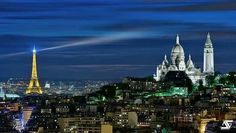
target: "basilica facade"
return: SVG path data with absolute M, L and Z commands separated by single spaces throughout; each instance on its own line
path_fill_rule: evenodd
M 159 81 L 163 79 L 168 72 L 173 71 L 184 71 L 188 76 L 194 84 L 199 83 L 200 80 L 202 80 L 204 84 L 205 82 L 205 78 L 207 75 L 211 75 L 214 74 L 214 56 L 213 45 L 211 39 L 210 34 L 208 33 L 204 48 L 204 57 L 203 66 L 203 70 L 202 72 L 200 68 L 196 68 L 191 58 L 191 56 L 190 54 L 186 63 L 185 59 L 185 55 L 184 50 L 180 43 L 179 38 L 179 37 L 177 34 L 176 41 L 176 42 L 171 52 L 171 59 L 169 62 L 166 55 L 165 54 L 164 59 L 161 64 L 157 66 L 156 72 L 154 75 L 154 79 L 157 81 Z

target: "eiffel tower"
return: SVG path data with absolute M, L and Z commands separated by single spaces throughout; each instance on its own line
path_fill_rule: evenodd
M 26 91 L 26 94 L 42 94 L 42 90 L 39 83 L 37 75 L 37 71 L 36 58 L 36 50 L 34 46 L 33 53 L 32 68 L 31 80 L 30 81 Z

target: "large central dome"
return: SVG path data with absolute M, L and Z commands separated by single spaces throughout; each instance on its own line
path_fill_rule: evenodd
M 182 46 L 180 45 L 179 40 L 179 36 L 177 35 L 176 39 L 176 43 L 172 49 L 171 53 L 172 61 L 173 64 L 178 65 L 180 61 L 184 61 L 184 57 L 185 59 L 184 54 L 184 50 Z
M 179 44 L 176 44 L 172 49 L 171 53 L 184 53 L 183 47 Z
M 173 47 L 171 52 L 172 54 L 175 53 L 184 53 L 183 47 L 180 45 L 179 40 L 179 36 L 177 35 L 176 39 L 176 43 L 174 47 Z

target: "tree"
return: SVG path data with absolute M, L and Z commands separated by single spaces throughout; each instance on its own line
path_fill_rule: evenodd
M 211 87 L 215 85 L 215 76 L 213 75 L 210 75 L 206 76 L 206 78 L 207 86 Z
M 219 83 L 224 85 L 228 82 L 226 82 L 227 80 L 225 76 L 223 76 L 219 79 Z
M 230 72 L 229 72 L 226 78 L 226 79 L 229 83 L 230 84 L 236 85 L 236 72 L 232 71 Z
M 100 94 L 104 96 L 108 99 L 112 99 L 115 98 L 116 91 L 116 87 L 114 86 L 106 85 L 102 87 L 101 88 Z

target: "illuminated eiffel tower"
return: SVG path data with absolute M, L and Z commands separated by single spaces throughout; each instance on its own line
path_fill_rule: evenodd
M 38 79 L 37 75 L 37 71 L 36 56 L 36 50 L 34 46 L 33 53 L 32 68 L 31 80 L 30 81 L 26 91 L 26 94 L 42 94 L 42 92 Z

